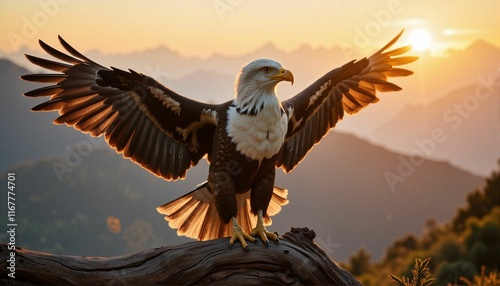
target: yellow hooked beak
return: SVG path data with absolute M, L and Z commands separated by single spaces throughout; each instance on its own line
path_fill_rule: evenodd
M 293 75 L 289 70 L 282 68 L 281 67 L 275 75 L 272 75 L 268 77 L 271 79 L 281 81 L 289 81 L 293 86 L 294 79 Z

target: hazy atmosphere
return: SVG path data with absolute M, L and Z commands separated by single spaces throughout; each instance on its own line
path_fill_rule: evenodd
M 468 207 L 468 195 L 498 180 L 500 147 L 500 1 L 421 1 L 399 0 L 363 1 L 315 1 L 313 6 L 301 1 L 146 1 L 76 1 L 68 0 L 0 1 L 0 131 L 0 182 L 6 186 L 10 174 L 15 173 L 16 191 L 17 246 L 35 250 L 74 255 L 113 256 L 126 254 L 154 247 L 191 241 L 178 235 L 154 208 L 188 192 L 207 178 L 208 165 L 204 160 L 189 171 L 185 181 L 168 182 L 154 176 L 110 149 L 102 138 L 93 138 L 63 125 L 53 125 L 56 112 L 36 113 L 29 110 L 43 99 L 23 97 L 22 93 L 45 85 L 19 80 L 21 74 L 48 72 L 26 61 L 24 53 L 50 59 L 38 45 L 39 38 L 59 50 L 58 35 L 92 60 L 106 66 L 134 70 L 150 76 L 181 95 L 204 102 L 219 103 L 232 99 L 235 76 L 243 65 L 257 58 L 273 58 L 295 74 L 294 85 L 279 83 L 277 93 L 282 100 L 292 97 L 327 72 L 352 60 L 370 56 L 404 29 L 403 35 L 394 47 L 410 44 L 414 47 L 408 54 L 421 59 L 404 67 L 415 72 L 412 76 L 392 79 L 403 91 L 377 94 L 381 101 L 342 120 L 292 173 L 287 174 L 277 169 L 276 185 L 288 189 L 290 203 L 274 217 L 271 229 L 283 234 L 293 226 L 309 227 L 317 232 L 316 241 L 334 260 L 348 264 L 350 257 L 363 248 L 374 262 L 389 258 L 387 250 L 395 240 L 410 234 L 419 237 L 429 231 L 429 219 L 451 234 L 450 222 L 457 218 L 458 209 Z M 500 200 L 496 196 L 490 214 L 499 214 Z M 436 263 L 433 274 L 443 273 L 443 265 Z M 5 227 L 8 218 L 5 210 L 0 220 Z M 6 231 L 1 231 L 0 241 L 7 241 Z M 486 213 L 476 219 L 490 218 Z

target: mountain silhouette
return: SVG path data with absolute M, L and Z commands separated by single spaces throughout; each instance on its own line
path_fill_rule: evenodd
M 69 146 L 83 140 L 88 140 L 89 137 L 71 129 L 53 125 L 52 122 L 56 114 L 52 113 L 35 113 L 30 111 L 33 106 L 43 101 L 41 99 L 27 98 L 21 95 L 32 89 L 40 87 L 40 85 L 26 82 L 19 79 L 20 75 L 29 73 L 27 70 L 14 64 L 10 61 L 0 59 L 0 84 L 3 88 L 0 92 L 0 128 L 2 135 L 0 142 L 0 152 L 1 156 L 0 165 L 0 171 L 20 162 L 27 161 L 45 156 L 64 154 Z
M 472 95 L 479 84 L 478 77 L 488 78 L 496 73 L 499 50 L 486 43 L 478 43 L 463 51 L 449 51 L 450 58 L 424 57 L 412 66 L 418 81 L 407 78 L 396 81 L 404 90 L 395 94 L 381 94 L 381 102 L 352 117 L 345 118 L 335 130 L 357 135 L 334 132 L 323 139 L 293 173 L 285 175 L 278 171 L 277 185 L 289 189 L 290 203 L 274 218 L 271 229 L 283 233 L 293 226 L 309 226 L 317 232 L 317 242 L 336 259 L 345 260 L 362 245 L 378 258 L 394 238 L 409 232 L 419 232 L 427 218 L 448 219 L 465 199 L 465 194 L 482 183 L 482 179 L 466 170 L 484 175 L 488 162 L 499 157 L 495 151 L 494 130 L 498 133 L 498 97 L 492 96 L 456 128 L 451 130 L 455 119 L 442 120 L 443 114 Z M 68 254 L 117 255 L 154 246 L 183 242 L 156 211 L 154 207 L 184 194 L 206 179 L 207 163 L 202 163 L 189 173 L 186 180 L 178 182 L 164 182 L 108 149 L 102 138 L 92 138 L 64 126 L 55 126 L 51 123 L 57 113 L 33 113 L 29 110 L 42 100 L 20 96 L 24 92 L 42 86 L 18 80 L 20 75 L 41 70 L 30 65 L 30 72 L 8 60 L 0 60 L 0 129 L 2 133 L 0 170 L 17 173 L 22 210 L 18 212 L 25 224 L 20 229 L 20 246 Z M 105 55 L 90 51 L 89 56 L 104 65 L 135 69 L 156 78 L 181 94 L 208 102 L 221 102 L 231 99 L 235 74 L 245 62 L 261 57 L 273 57 L 294 71 L 297 80 L 294 86 L 280 85 L 278 91 L 282 99 L 294 94 L 331 69 L 348 61 L 340 49 L 315 49 L 305 46 L 287 53 L 270 44 L 254 52 L 239 56 L 214 55 L 206 58 L 183 57 L 174 50 L 164 47 L 127 55 Z M 413 151 L 414 139 L 425 140 L 434 128 L 441 128 L 447 139 L 425 158 L 406 155 Z M 122 222 L 119 233 L 110 232 L 108 220 Z M 70 168 L 54 171 L 59 161 Z M 365 139 L 381 144 L 397 152 L 368 143 Z M 28 63 L 17 54 L 12 56 L 16 62 Z M 77 160 L 74 150 L 79 150 L 86 155 Z M 143 237 L 136 229 L 141 229 L 148 235 Z
M 173 49 L 164 46 L 130 54 L 104 55 L 96 51 L 90 51 L 88 56 L 105 65 L 112 65 L 124 69 L 131 68 L 154 77 L 177 92 L 200 101 L 218 103 L 233 99 L 233 86 L 236 73 L 245 62 L 264 57 L 277 59 L 294 72 L 296 80 L 294 86 L 283 84 L 278 87 L 278 94 L 283 99 L 293 96 L 329 70 L 342 64 L 349 60 L 340 48 L 318 48 L 314 49 L 305 44 L 290 52 L 286 52 L 271 44 L 266 44 L 250 53 L 236 56 L 214 55 L 205 58 L 195 57 L 184 57 Z M 496 63 L 500 62 L 500 50 L 486 42 L 478 41 L 464 50 L 451 50 L 447 52 L 448 58 L 432 57 L 428 54 L 422 54 L 420 60 L 408 67 L 416 73 L 412 77 L 397 79 L 396 83 L 404 88 L 401 92 L 389 94 L 380 94 L 381 101 L 355 116 L 349 117 L 339 123 L 336 130 L 355 134 L 363 138 L 401 152 L 414 151 L 406 146 L 412 142 L 402 142 L 398 137 L 419 138 L 423 133 L 416 134 L 412 129 L 421 129 L 421 119 L 399 124 L 395 124 L 402 119 L 397 114 L 403 114 L 402 109 L 415 105 L 430 105 L 453 92 L 473 86 L 480 87 L 484 81 L 500 76 Z M 49 126 L 49 122 L 56 116 L 52 114 L 24 114 L 39 101 L 16 96 L 39 85 L 22 82 L 17 77 L 27 71 L 19 67 L 9 68 L 5 60 L 0 69 L 2 76 L 1 84 L 6 87 L 1 91 L 2 107 L 7 108 L 2 127 L 11 128 L 17 124 L 26 122 L 25 132 L 21 134 L 8 133 L 1 150 L 13 149 L 0 164 L 0 170 L 15 162 L 14 157 L 18 156 L 29 159 L 33 153 L 25 145 L 32 134 L 44 134 L 47 129 L 54 130 L 59 140 L 50 144 L 54 146 L 49 154 L 61 154 L 71 141 L 74 145 L 85 137 L 60 127 Z M 473 135 L 464 142 L 452 138 L 446 142 L 446 150 L 429 154 L 434 158 L 447 160 L 484 177 L 494 165 L 498 152 L 489 155 L 489 159 L 476 160 L 471 154 L 475 152 L 450 152 L 454 150 L 476 148 L 485 154 L 492 149 L 491 143 L 499 140 L 476 140 L 475 144 L 468 144 L 475 139 Z M 37 73 L 41 70 L 28 63 L 21 53 L 7 55 Z M 494 127 L 500 125 L 499 121 L 494 119 L 486 121 L 474 121 L 477 126 Z M 429 108 L 424 112 L 439 112 L 423 116 L 430 117 L 442 116 L 442 110 Z M 377 131 L 388 122 L 393 122 L 387 133 Z M 16 146 L 23 146 L 24 154 L 16 154 Z M 40 50 L 35 50 L 34 55 L 42 55 Z M 39 136 L 32 136 L 38 140 L 44 140 Z M 28 131 L 30 126 L 34 127 L 35 131 Z M 12 140 L 13 135 L 20 140 Z M 19 106 L 22 108 L 9 108 L 13 106 Z
M 371 142 L 383 145 L 392 150 L 409 154 L 413 152 L 419 153 L 423 156 L 427 156 L 451 161 L 462 168 L 473 170 L 478 174 L 485 175 L 494 169 L 500 156 L 500 139 L 499 135 L 500 119 L 500 77 L 491 82 L 495 78 L 485 78 L 485 82 L 475 85 L 470 85 L 451 92 L 446 96 L 426 105 L 408 105 L 399 112 L 396 116 L 373 132 L 370 137 Z M 443 132 L 442 140 L 433 140 L 433 132 Z M 434 148 L 422 146 L 426 142 L 433 141 Z M 411 125 L 411 132 L 401 132 L 409 127 Z M 391 138 L 391 143 L 387 144 L 387 138 Z
M 464 202 L 466 193 L 481 184 L 483 179 L 445 163 L 422 159 L 418 165 L 401 167 L 410 159 L 364 141 L 352 135 L 333 132 L 324 139 L 291 174 L 278 173 L 276 185 L 289 189 L 289 204 L 277 215 L 273 217 L 273 225 L 267 229 L 281 233 L 288 232 L 291 226 L 306 226 L 316 230 L 316 240 L 334 259 L 345 260 L 362 245 L 375 257 L 379 257 L 394 238 L 409 232 L 419 232 L 427 218 L 432 217 L 440 221 L 449 218 L 458 206 Z M 155 207 L 185 194 L 207 178 L 208 166 L 205 160 L 189 171 L 186 180 L 174 182 L 165 182 L 111 150 L 93 149 L 88 150 L 78 146 L 74 146 L 65 156 L 49 157 L 9 169 L 16 174 L 18 236 L 17 245 L 31 249 L 75 255 L 121 255 L 151 247 L 186 242 L 187 238 L 177 236 L 160 214 L 156 212 Z M 395 182 L 387 179 L 390 172 L 394 176 L 399 176 L 404 180 Z M 0 184 L 6 185 L 6 174 L 0 176 Z M 0 195 L 6 200 L 6 191 Z

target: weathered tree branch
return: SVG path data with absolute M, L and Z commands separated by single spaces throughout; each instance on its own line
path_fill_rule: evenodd
M 119 285 L 144 285 L 161 284 L 176 285 L 180 284 L 257 285 L 300 285 L 305 284 L 328 285 L 361 285 L 354 277 L 331 259 L 313 240 L 315 232 L 306 228 L 293 228 L 280 239 L 279 246 L 271 242 L 268 248 L 262 245 L 249 244 L 250 251 L 246 252 L 237 244 L 230 250 L 228 246 L 228 238 L 202 242 L 191 242 L 179 245 L 161 247 L 140 252 L 127 256 L 111 258 L 57 255 L 21 249 L 16 249 L 15 278 L 7 277 L 10 252 L 5 244 L 0 245 L 0 257 L 2 265 L 0 271 L 2 284 L 9 285 L 50 284 L 65 284 L 88 285 L 94 284 Z

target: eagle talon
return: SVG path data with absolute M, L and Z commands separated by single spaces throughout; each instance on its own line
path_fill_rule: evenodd
M 234 244 L 234 242 L 238 240 L 245 251 L 249 251 L 249 249 L 248 245 L 246 241 L 254 242 L 254 244 L 257 240 L 244 232 L 239 225 L 236 220 L 236 218 L 233 218 L 233 233 L 230 239 L 229 244 L 230 249 Z
M 267 247 L 270 245 L 269 238 L 279 245 L 278 235 L 275 231 L 275 233 L 267 231 L 263 223 L 263 213 L 260 209 L 257 214 L 258 217 L 258 221 L 256 226 L 252 231 L 252 236 L 258 236 L 263 241 L 266 246 Z
M 266 246 L 269 246 L 270 243 L 269 240 L 273 240 L 274 242 L 279 244 L 279 240 L 277 235 L 271 232 L 267 231 L 263 225 L 257 225 L 252 231 L 252 236 L 257 236 L 264 242 Z

